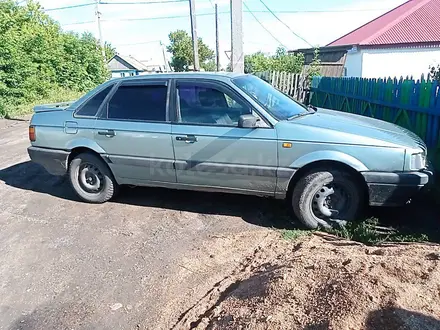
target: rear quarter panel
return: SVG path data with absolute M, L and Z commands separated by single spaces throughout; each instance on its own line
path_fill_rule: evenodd
M 31 143 L 33 146 L 47 148 L 66 150 L 70 150 L 78 146 L 82 146 L 86 147 L 93 144 L 94 133 L 93 131 L 96 119 L 92 118 L 73 118 L 73 110 L 63 110 L 65 111 L 43 112 L 34 114 L 30 124 L 36 127 L 36 141 Z

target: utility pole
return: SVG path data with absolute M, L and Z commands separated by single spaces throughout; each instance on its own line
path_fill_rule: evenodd
M 162 52 L 164 62 L 164 66 L 165 72 L 168 72 L 172 70 L 169 70 L 169 67 L 168 62 L 166 57 L 166 53 L 164 44 L 160 40 L 160 44 Z
M 243 37 L 242 14 L 242 0 L 230 0 L 231 16 L 231 35 L 232 55 L 231 66 L 233 72 L 244 73 L 244 65 L 243 42 Z
M 107 60 L 106 57 L 105 50 L 104 46 L 105 47 L 104 41 L 102 36 L 101 21 L 101 13 L 99 9 L 99 5 L 101 0 L 96 0 L 95 14 L 97 19 L 98 32 L 99 36 L 99 40 L 101 47 L 103 57 L 105 61 Z
M 190 10 L 191 29 L 192 37 L 193 48 L 194 66 L 194 71 L 200 71 L 200 67 L 198 49 L 198 44 L 197 29 L 196 24 L 195 9 L 195 5 L 194 0 L 189 0 Z
M 215 21 L 216 39 L 216 67 L 217 71 L 220 71 L 220 59 L 219 40 L 219 24 L 218 9 L 218 5 L 219 4 L 215 3 Z

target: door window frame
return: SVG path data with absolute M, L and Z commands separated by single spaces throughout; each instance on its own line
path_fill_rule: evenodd
M 134 79 L 132 80 L 120 81 L 119 83 L 115 84 L 114 88 L 110 92 L 104 101 L 101 105 L 97 113 L 96 117 L 101 120 L 113 121 L 130 122 L 161 123 L 165 123 L 170 124 L 170 104 L 171 86 L 170 79 Z M 125 86 L 150 86 L 152 85 L 159 86 L 163 86 L 167 87 L 166 97 L 165 114 L 165 121 L 149 120 L 126 119 L 112 118 L 108 118 L 108 107 L 109 103 L 113 97 L 120 87 Z
M 193 84 L 199 87 L 214 88 L 227 95 L 240 104 L 249 108 L 252 113 L 255 112 L 261 120 L 262 120 L 266 123 L 268 127 L 258 127 L 256 128 L 268 129 L 272 129 L 273 125 L 256 109 L 252 105 L 248 100 L 241 95 L 229 85 L 221 81 L 210 79 L 196 79 L 198 80 L 187 78 L 177 78 L 172 80 L 170 85 L 171 89 L 171 99 L 170 120 L 173 125 L 183 125 L 202 126 L 217 127 L 240 128 L 240 127 L 234 125 L 220 124 L 196 123 L 186 122 L 182 122 L 178 120 L 180 117 L 180 103 L 178 97 L 178 87 L 179 83 L 184 83 Z
M 87 98 L 74 112 L 73 117 L 76 118 L 83 118 L 90 119 L 99 118 L 99 115 L 102 107 L 108 99 L 111 94 L 112 96 L 115 89 L 116 88 L 114 87 L 118 85 L 117 83 L 113 83 L 105 86 L 101 86 L 102 88 L 97 89 L 94 93 Z M 112 87 L 98 108 L 97 112 L 93 116 L 83 115 L 78 114 L 78 112 L 88 104 L 92 99 L 93 98 L 106 89 L 111 86 Z

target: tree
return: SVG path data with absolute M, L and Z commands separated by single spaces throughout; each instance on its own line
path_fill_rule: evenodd
M 267 71 L 279 71 L 297 73 L 301 72 L 304 64 L 304 56 L 301 54 L 296 55 L 292 54 L 288 54 L 286 48 L 279 47 L 276 51 L 275 55 L 271 56 L 267 55 L 262 52 L 259 52 L 245 56 L 244 63 L 246 73 L 251 73 Z
M 245 73 L 250 73 L 261 72 L 269 70 L 271 65 L 270 57 L 266 56 L 263 52 L 258 52 L 253 54 L 247 55 L 245 55 L 244 62 L 244 69 Z
M 440 64 L 436 66 L 431 66 L 430 69 L 430 74 L 433 79 L 438 80 L 440 81 Z
M 167 51 L 172 54 L 171 66 L 173 67 L 175 71 L 189 71 L 191 65 L 193 67 L 194 60 L 192 42 L 191 36 L 185 30 L 177 30 L 169 34 L 170 43 L 167 47 Z M 201 38 L 198 38 L 198 48 L 200 64 L 201 68 L 207 71 L 215 71 L 214 52 L 202 40 Z
M 315 48 L 314 52 L 314 56 L 312 61 L 308 67 L 307 66 L 306 73 L 307 77 L 311 80 L 313 77 L 318 76 L 320 75 L 321 65 L 321 61 L 319 57 L 319 48 Z
M 112 44 L 106 41 L 104 45 L 105 56 L 107 61 L 114 57 L 113 56 L 117 54 L 116 49 L 116 48 L 111 45 Z
M 79 35 L 62 31 L 60 25 L 43 12 L 39 4 L 31 0 L 22 6 L 18 6 L 14 0 L 0 0 L 0 103 L 4 113 L 6 108 L 39 100 L 62 88 L 80 92 L 89 90 L 104 81 L 110 76 L 103 59 L 98 41 L 90 34 Z

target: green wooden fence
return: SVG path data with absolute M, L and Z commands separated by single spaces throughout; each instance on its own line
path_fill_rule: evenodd
M 371 117 L 391 122 L 411 130 L 422 138 L 428 146 L 428 155 L 438 170 L 440 167 L 440 101 L 439 82 L 427 79 L 422 78 L 416 81 L 412 79 L 381 79 L 347 78 L 315 77 L 312 82 L 310 103 L 314 106 L 338 110 Z

